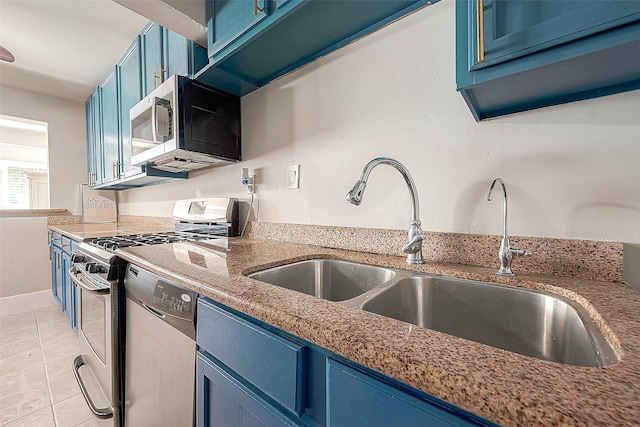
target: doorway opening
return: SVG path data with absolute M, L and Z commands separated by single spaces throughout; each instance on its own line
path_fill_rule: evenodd
M 0 115 L 0 209 L 22 210 L 27 209 L 46 209 L 50 208 L 49 193 L 48 150 L 48 123 L 4 115 Z

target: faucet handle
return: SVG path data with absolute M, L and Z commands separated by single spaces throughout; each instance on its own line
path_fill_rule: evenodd
M 412 254 L 421 251 L 422 247 L 422 241 L 424 240 L 424 236 L 421 234 L 416 234 L 402 247 L 402 251 L 407 254 Z
M 513 256 L 524 256 L 528 257 L 532 256 L 532 252 L 528 250 L 510 247 L 510 252 L 511 252 Z

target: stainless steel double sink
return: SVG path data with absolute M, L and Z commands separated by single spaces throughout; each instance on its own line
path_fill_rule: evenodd
M 250 278 L 416 325 L 509 351 L 545 360 L 577 366 L 601 367 L 618 363 L 618 356 L 582 306 L 564 297 L 543 292 L 466 279 L 418 273 L 331 259 L 311 259 L 268 269 L 250 274 Z

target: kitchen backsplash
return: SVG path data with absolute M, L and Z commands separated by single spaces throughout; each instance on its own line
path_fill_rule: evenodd
M 623 243 L 587 240 L 510 236 L 512 246 L 530 250 L 534 256 L 515 258 L 512 265 L 513 271 L 615 282 L 623 282 Z M 407 239 L 407 230 L 397 230 L 265 222 L 251 222 L 245 235 L 251 238 L 266 239 L 387 255 L 405 257 L 401 250 Z M 492 267 L 497 265 L 497 254 L 501 236 L 489 235 L 434 232 L 424 231 L 423 256 L 425 261 Z M 172 227 L 175 222 L 174 218 L 130 215 L 118 215 L 119 222 L 147 226 Z M 81 224 L 81 216 L 53 216 L 48 218 L 48 225 Z
M 125 215 L 118 215 L 118 223 L 127 223 L 139 225 L 144 226 L 149 226 L 170 227 L 174 226 L 176 221 L 171 217 L 155 217 L 147 216 Z
M 532 251 L 533 257 L 515 258 L 512 265 L 514 272 L 522 272 L 616 282 L 622 282 L 623 266 L 623 243 L 569 239 L 509 236 L 512 246 Z M 290 242 L 404 257 L 401 248 L 407 241 L 407 230 L 394 230 L 260 222 L 253 222 L 247 233 L 248 237 Z M 502 236 L 488 235 L 430 232 L 426 231 L 423 246 L 423 257 L 426 262 L 439 262 L 492 267 L 498 265 L 497 254 Z
M 82 223 L 82 215 L 66 215 L 64 216 L 60 215 L 55 216 L 48 216 L 47 221 L 48 225 L 61 225 L 78 224 Z

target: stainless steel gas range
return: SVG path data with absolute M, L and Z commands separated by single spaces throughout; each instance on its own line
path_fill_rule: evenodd
M 218 198 L 184 200 L 176 203 L 173 216 L 176 221 L 176 231 L 170 232 L 137 234 L 86 239 L 79 244 L 77 252 L 73 254 L 70 274 L 74 284 L 79 290 L 79 327 L 80 353 L 74 361 L 73 369 L 83 395 L 90 409 L 96 417 L 105 420 L 106 425 L 121 427 L 125 425 L 125 390 L 124 377 L 125 349 L 124 324 L 126 313 L 124 278 L 128 263 L 117 256 L 116 250 L 125 247 L 208 240 L 238 235 L 238 199 Z

